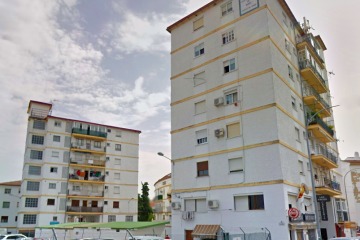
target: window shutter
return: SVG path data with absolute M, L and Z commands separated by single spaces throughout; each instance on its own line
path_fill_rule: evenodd
M 231 124 L 227 125 L 227 130 L 228 138 L 231 138 L 240 136 L 240 123 L 233 123 L 235 124 Z
M 193 29 L 194 31 L 202 27 L 203 27 L 204 23 L 203 18 L 202 16 L 200 19 L 194 21 L 193 24 Z

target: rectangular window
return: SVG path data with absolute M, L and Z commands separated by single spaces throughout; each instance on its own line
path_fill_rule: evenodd
M 283 17 L 283 21 L 286 26 L 288 26 L 288 23 L 287 16 L 283 11 L 282 13 Z
M 56 183 L 49 183 L 49 189 L 56 189 Z
M 204 130 L 196 131 L 196 138 L 197 144 L 203 144 L 207 143 L 207 131 L 206 129 L 202 129 Z
M 11 189 L 6 188 L 4 191 L 5 194 L 11 194 Z
M 54 135 L 53 138 L 53 142 L 60 142 L 60 136 Z
M 55 204 L 55 199 L 47 199 L 47 205 L 50 206 L 54 206 Z
M 187 199 L 184 201 L 185 205 L 185 211 L 202 212 L 207 212 L 207 210 L 206 199 Z
M 57 221 L 58 220 L 57 216 L 53 216 L 53 221 Z
M 232 91 L 234 92 L 226 93 L 225 94 L 225 98 L 226 104 L 232 104 L 238 102 L 238 95 L 237 91 Z
M 114 194 L 120 194 L 120 187 L 118 186 L 114 186 Z
M 39 191 L 40 183 L 40 182 L 27 181 L 27 186 L 26 190 L 29 191 Z
M 42 160 L 43 158 L 43 151 L 31 150 L 30 153 L 30 159 L 37 160 Z
M 194 82 L 194 86 L 196 86 L 202 84 L 206 82 L 205 73 L 205 71 L 201 72 L 196 74 L 194 74 L 193 78 Z
M 41 167 L 39 166 L 29 166 L 28 173 L 30 175 L 41 175 Z
M 195 104 L 195 114 L 200 114 L 205 112 L 206 110 L 206 101 L 204 100 L 196 103 Z
M 126 216 L 125 219 L 126 222 L 133 222 L 133 216 Z
M 197 162 L 197 175 L 198 177 L 205 176 L 209 176 L 208 163 L 208 161 L 205 161 L 201 162 Z
M 33 124 L 33 128 L 36 129 L 45 130 L 45 121 L 38 120 L 34 120 Z
M 239 157 L 240 158 L 233 158 L 228 160 L 229 162 L 229 171 L 230 173 L 239 172 L 243 172 L 244 170 L 244 165 L 243 158 Z
M 205 53 L 204 44 L 205 43 L 202 43 L 200 44 L 196 46 L 195 45 L 194 52 L 194 56 L 197 57 L 204 54 Z
M 303 161 L 299 160 L 298 161 L 299 173 L 302 175 L 304 175 L 304 170 Z
M 115 150 L 117 151 L 121 151 L 121 144 L 115 144 Z
M 285 41 L 285 49 L 290 53 L 291 53 L 290 44 L 290 43 L 286 38 Z
M 52 156 L 51 154 L 52 157 L 59 158 L 59 152 L 57 151 L 52 151 Z
M 120 179 L 120 173 L 114 173 L 114 179 Z
M 121 138 L 122 136 L 122 131 L 117 130 L 116 133 L 116 135 L 114 136 Z
M 10 202 L 3 202 L 2 208 L 10 208 Z
M 203 27 L 204 25 L 204 21 L 203 17 L 202 17 L 198 19 L 193 22 L 193 30 L 195 31 Z
M 227 73 L 235 70 L 236 66 L 235 62 L 235 58 L 228 60 L 223 63 L 224 69 L 224 73 Z
M 295 135 L 296 141 L 300 142 L 300 131 L 296 126 L 295 128 Z
M 108 222 L 116 222 L 116 215 L 108 215 Z
M 26 198 L 25 201 L 25 207 L 36 208 L 38 207 L 38 198 Z
M 235 38 L 234 34 L 234 30 L 231 30 L 223 34 L 222 35 L 222 42 L 224 45 L 228 43 L 233 41 Z
M 234 201 L 235 199 L 235 207 L 236 211 L 240 211 L 257 210 L 264 210 L 264 196 L 261 194 L 257 195 L 253 195 L 241 196 L 235 196 Z
M 121 159 L 116 158 L 114 161 L 114 164 L 117 165 L 121 165 Z
M 291 96 L 291 100 L 292 108 L 295 110 L 297 110 L 297 106 L 295 97 Z
M 44 143 L 44 136 L 32 135 L 32 139 L 31 143 L 34 144 L 43 145 Z
M 1 216 L 1 223 L 7 223 L 8 221 L 8 216 Z
M 23 220 L 23 224 L 36 224 L 36 215 L 34 214 L 24 214 Z
M 61 127 L 61 121 L 55 121 L 54 124 L 55 127 Z
M 56 167 L 50 167 L 50 172 L 53 173 L 57 173 L 58 172 L 58 168 Z
M 230 1 L 222 5 L 221 6 L 222 16 L 226 15 L 231 12 L 233 11 L 232 5 L 232 1 Z
M 113 208 L 116 209 L 114 208 L 118 209 L 119 207 L 119 201 L 113 201 Z
M 98 141 L 94 141 L 94 147 L 97 148 L 101 148 L 101 142 Z
M 230 138 L 239 137 L 240 135 L 240 123 L 233 123 L 231 124 L 230 124 L 226 126 L 227 128 L 227 137 Z
M 288 71 L 289 79 L 290 77 L 293 81 L 293 70 L 289 64 L 288 67 Z

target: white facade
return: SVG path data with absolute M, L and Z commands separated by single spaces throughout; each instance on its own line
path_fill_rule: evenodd
M 21 188 L 22 197 L 20 205 L 18 226 L 19 231 L 29 235 L 33 234 L 34 227 L 48 225 L 52 223 L 78 222 L 137 221 L 138 156 L 139 142 L 139 135 L 140 131 L 57 117 L 50 115 L 52 104 L 30 101 L 28 112 L 29 116 L 23 172 L 23 180 Z
M 171 174 L 167 174 L 156 182 L 154 183 L 155 191 L 154 206 L 153 210 L 155 218 L 154 220 L 157 221 L 170 221 L 171 219 Z
M 0 209 L 1 207 L 0 214 L 0 229 L 4 229 L 6 233 L 17 233 L 17 216 L 20 199 L 20 191 L 21 181 L 14 181 L 10 182 L 6 182 L 0 183 Z
M 340 222 L 334 214 L 335 196 L 341 196 L 341 175 L 338 171 L 338 156 L 331 104 L 323 52 L 326 48 L 319 36 L 314 36 L 298 24 L 284 0 L 271 0 L 227 1 L 215 0 L 167 28 L 171 35 L 171 56 L 172 158 L 173 162 L 172 181 L 172 239 L 191 239 L 191 233 L 197 225 L 221 225 L 225 232 L 234 233 L 234 229 L 267 228 L 271 233 L 273 239 L 316 239 L 316 229 L 314 201 L 311 191 L 297 200 L 301 184 L 312 190 L 311 170 L 313 170 L 317 195 L 329 195 L 330 201 L 326 203 L 327 213 L 320 222 L 323 239 L 337 235 L 335 225 Z M 288 208 L 297 208 L 302 214 L 297 220 L 289 220 Z M 312 163 L 308 161 L 307 133 L 309 140 Z M 311 120 L 306 121 L 305 116 Z

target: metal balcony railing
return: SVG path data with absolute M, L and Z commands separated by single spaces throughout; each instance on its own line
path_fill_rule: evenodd
M 38 109 L 34 108 L 35 109 L 32 109 L 30 113 L 30 117 L 41 119 L 45 119 L 48 115 L 49 114 L 49 110 Z
M 338 158 L 336 154 L 331 150 L 325 146 L 321 144 L 316 144 L 314 148 L 313 149 L 314 152 L 311 154 L 317 155 L 321 155 L 332 161 L 333 163 L 337 164 L 339 159 Z
M 78 206 L 76 207 L 72 206 L 68 206 L 67 209 L 68 212 L 90 212 L 99 213 L 103 212 L 103 207 L 88 207 Z
M 308 43 L 315 54 L 321 61 L 323 63 L 325 62 L 323 57 L 319 54 L 317 49 L 314 46 L 312 42 L 311 37 L 310 35 L 306 35 L 304 36 L 295 38 L 297 43 L 306 42 Z M 314 39 L 313 41 L 315 41 Z
M 91 176 L 93 177 L 86 177 L 88 178 L 79 176 L 76 174 L 69 174 L 69 179 L 77 180 L 90 181 L 95 181 L 104 182 L 105 180 L 105 175 L 102 175 L 97 177 Z
M 85 129 L 77 128 L 74 127 L 72 130 L 72 133 L 86 135 L 94 136 L 99 137 L 105 138 L 107 137 L 107 133 L 93 130 L 89 130 Z
M 104 191 L 94 192 L 89 190 L 85 190 L 77 191 L 69 190 L 68 193 L 68 195 L 75 196 L 85 196 L 100 197 L 104 197 Z
M 318 124 L 328 133 L 333 137 L 334 136 L 334 132 L 320 117 L 316 116 L 312 117 L 315 118 L 308 124 L 311 125 Z
M 105 166 L 105 159 L 94 159 L 78 158 L 70 158 L 70 163 L 73 164 L 87 165 L 96 166 Z
M 332 190 L 341 191 L 340 187 L 340 183 L 332 180 L 328 178 L 325 177 L 323 178 L 318 179 L 314 178 L 316 179 L 315 183 L 315 187 L 324 187 L 332 189 Z
M 311 61 L 307 59 L 308 60 L 299 61 L 299 65 L 301 70 L 308 68 L 312 69 L 315 74 L 322 83 L 325 87 L 326 85 L 326 83 L 324 79 L 321 74 L 320 74 L 316 68 L 311 62 Z
M 305 88 L 304 86 L 304 96 L 315 96 L 318 101 L 322 104 L 323 104 L 325 109 L 329 109 L 330 107 L 330 106 L 320 95 L 314 88 L 310 86 L 306 86 Z
M 87 150 L 101 152 L 106 152 L 106 147 L 102 147 L 98 148 L 99 147 L 94 147 L 91 143 L 79 144 L 75 143 L 71 143 L 71 148 L 79 149 L 83 150 Z

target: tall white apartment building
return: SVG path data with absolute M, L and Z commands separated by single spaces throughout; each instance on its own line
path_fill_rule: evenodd
M 20 199 L 20 191 L 21 181 L 13 181 L 9 182 L 4 182 L 0 183 L 0 235 L 2 232 L 10 234 L 11 233 L 17 233 L 17 223 L 18 215 L 17 217 L 19 207 Z
M 168 174 L 156 181 L 154 185 L 155 189 L 154 206 L 153 213 L 154 211 L 155 221 L 170 221 L 171 219 L 171 174 Z
M 326 47 L 320 36 L 313 36 L 307 22 L 301 26 L 284 0 L 213 0 L 201 8 L 166 28 L 171 34 L 171 60 L 172 160 L 173 164 L 172 179 L 172 239 L 177 240 L 197 238 L 222 238 L 222 233 L 243 234 L 259 231 L 281 240 L 316 239 L 315 201 L 318 209 L 319 229 L 323 239 L 344 234 L 345 219 L 335 214 L 336 205 L 343 200 L 341 174 L 337 170 L 339 162 L 324 54 Z M 312 191 L 315 187 L 317 198 L 314 202 Z M 310 147 L 308 152 L 307 139 Z
M 28 109 L 28 123 L 23 170 L 23 179 L 21 187 L 21 200 L 19 208 L 18 224 L 19 232 L 32 236 L 35 227 L 66 222 L 101 222 L 124 221 L 137 221 L 138 158 L 139 146 L 139 137 L 140 131 L 71 119 L 51 116 L 52 104 L 34 101 L 30 101 Z

